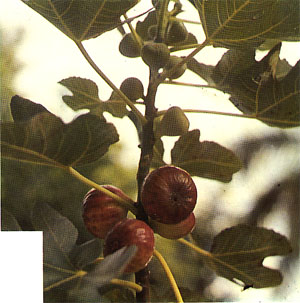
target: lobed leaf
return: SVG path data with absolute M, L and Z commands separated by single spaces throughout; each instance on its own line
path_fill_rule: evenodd
M 230 48 L 247 48 L 256 47 L 263 43 L 266 39 L 272 39 L 280 41 L 295 41 L 300 39 L 300 31 L 299 14 L 300 4 L 298 0 L 258 0 L 254 1 L 248 0 L 194 0 L 195 4 L 199 12 L 200 17 L 206 37 L 215 46 Z
M 11 111 L 12 116 L 14 121 L 17 122 L 25 121 L 30 119 L 34 116 L 41 113 L 50 113 L 45 107 L 40 104 L 35 103 L 29 100 L 24 98 L 17 95 L 16 95 L 12 97 L 10 105 Z
M 99 300 L 99 288 L 109 283 L 112 279 L 116 278 L 122 274 L 125 268 L 135 254 L 137 250 L 137 246 L 130 246 L 128 247 L 124 247 L 112 254 L 106 257 L 78 281 L 78 285 L 69 290 L 68 294 L 71 301 L 79 302 L 83 302 Z
M 101 254 L 102 248 L 102 242 L 100 239 L 96 238 L 79 245 L 76 245 L 70 253 L 70 258 L 72 263 L 76 268 L 81 269 L 82 269 L 94 262 Z
M 78 232 L 74 225 L 65 217 L 48 205 L 49 204 L 37 202 L 33 208 L 31 220 L 35 230 L 43 231 L 43 240 L 44 262 L 45 267 L 52 271 L 59 267 L 70 270 L 74 270 L 75 268 L 70 259 L 69 254 L 75 246 L 78 235 Z
M 94 115 L 89 114 L 81 116 L 69 124 L 64 124 L 59 118 L 47 112 L 34 115 L 31 119 L 25 121 L 1 123 L 1 133 L 2 155 L 7 158 L 23 161 L 28 161 L 37 164 L 56 166 L 73 166 L 86 164 L 97 160 L 107 152 L 110 145 L 118 141 L 118 135 L 114 126 L 102 119 Z
M 100 100 L 98 93 L 98 88 L 96 84 L 91 80 L 78 77 L 72 77 L 65 79 L 61 80 L 59 83 L 67 88 L 71 91 L 73 95 L 65 95 L 62 97 L 64 102 L 75 111 L 82 109 L 89 109 L 91 113 L 98 116 L 103 118 L 103 112 L 106 111 L 112 114 L 113 116 L 121 118 L 128 114 L 125 102 L 119 98 L 116 94 L 112 94 L 112 97 L 108 101 L 104 101 Z
M 230 182 L 233 174 L 241 169 L 242 165 L 240 161 L 233 152 L 214 142 L 205 141 L 199 143 L 200 131 L 195 129 L 181 136 L 172 149 L 171 154 L 172 164 L 180 167 L 188 171 L 191 175 L 205 178 L 214 179 L 223 182 Z
M 237 50 L 230 50 L 224 54 L 212 73 L 212 78 L 215 82 L 216 87 L 231 95 L 230 100 L 237 108 L 247 115 L 251 115 L 256 118 L 269 125 L 283 128 L 300 126 L 300 80 L 299 76 L 300 72 L 300 60 L 293 68 L 284 60 L 279 60 L 279 55 L 281 44 L 277 44 L 261 61 L 256 61 L 254 51 L 250 50 L 246 52 Z
M 98 88 L 96 84 L 92 80 L 76 77 L 72 77 L 65 79 L 61 80 L 59 83 L 64 86 L 71 91 L 73 95 L 64 95 L 62 98 L 65 103 L 75 111 L 82 109 L 92 109 L 98 106 L 101 106 L 102 102 L 98 95 Z
M 278 286 L 282 281 L 282 274 L 277 270 L 268 268 L 262 265 L 264 258 L 271 256 L 285 255 L 291 252 L 291 247 L 288 240 L 283 236 L 271 230 L 254 226 L 238 225 L 224 230 L 217 235 L 214 239 L 208 264 L 217 274 L 234 282 L 237 280 L 243 281 L 245 289 L 249 287 L 260 288 Z
M 96 37 L 107 31 L 114 29 L 120 24 L 120 16 L 123 14 L 139 2 L 139 0 L 87 0 L 83 1 L 79 0 L 22 0 L 22 1 L 41 15 L 74 41 L 78 42 Z

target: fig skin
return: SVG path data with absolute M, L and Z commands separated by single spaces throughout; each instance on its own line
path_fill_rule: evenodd
M 103 251 L 104 257 L 111 254 L 125 246 L 136 245 L 137 247 L 137 251 L 135 255 L 126 267 L 124 272 L 129 273 L 133 273 L 145 268 L 150 261 L 153 255 L 155 241 L 154 237 L 154 233 L 150 226 L 144 222 L 140 220 L 127 218 L 115 225 L 107 235 L 104 242 L 104 249 Z
M 103 193 L 93 188 L 85 196 L 83 202 L 83 212 L 82 214 L 84 223 L 88 231 L 96 237 L 102 239 L 104 239 L 113 226 L 122 220 L 127 217 L 128 211 L 110 197 Z M 130 199 L 123 191 L 116 187 L 111 185 L 103 185 L 103 187 L 121 197 L 125 199 Z
M 172 80 L 173 79 L 177 79 L 183 75 L 187 68 L 187 64 L 185 63 L 173 71 L 168 77 L 168 78 Z M 179 57 L 175 56 L 170 56 L 169 60 L 165 67 L 166 70 L 169 70 L 181 62 L 182 62 L 183 59 Z
M 142 83 L 138 78 L 134 77 L 132 77 L 125 79 L 121 84 L 120 89 L 131 101 L 135 101 L 138 99 L 142 98 L 144 95 L 144 88 Z
M 155 70 L 157 70 L 165 66 L 167 63 L 169 59 L 170 55 L 170 50 L 169 50 L 167 45 L 163 43 L 158 43 L 152 42 L 150 41 L 145 43 L 141 50 L 141 56 L 143 61 L 151 68 Z
M 191 232 L 192 232 L 195 226 L 195 216 L 193 212 L 187 217 L 187 218 L 180 222 L 176 224 L 165 224 L 157 222 L 158 221 L 151 220 L 150 224 L 155 233 L 156 233 L 165 238 L 170 239 L 178 239 L 183 237 L 187 235 Z
M 143 183 L 141 193 L 141 201 L 145 211 L 150 218 L 161 223 L 168 224 L 176 224 L 188 217 L 195 207 L 197 199 L 197 189 L 190 175 L 184 170 L 175 166 L 167 165 L 154 170 L 149 174 L 148 174 Z
M 122 55 L 131 58 L 135 58 L 140 56 L 140 47 L 135 40 L 132 33 L 129 33 L 125 34 L 120 42 L 119 46 L 119 50 Z
M 157 132 L 158 136 L 178 136 L 182 135 L 188 131 L 189 127 L 190 124 L 188 119 L 185 115 L 181 108 L 174 106 L 175 107 L 170 107 L 165 114 L 159 124 L 157 128 Z

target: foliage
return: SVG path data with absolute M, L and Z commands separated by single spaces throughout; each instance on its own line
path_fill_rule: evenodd
M 110 100 L 104 101 L 99 98 L 97 85 L 93 81 L 76 76 L 61 80 L 60 84 L 69 89 L 72 94 L 63 96 L 64 102 L 74 110 L 88 109 L 89 113 L 80 116 L 67 124 L 42 106 L 20 96 L 14 96 L 11 100 L 10 107 L 13 120 L 1 124 L 2 155 L 5 159 L 4 168 L 13 167 L 11 160 L 27 162 L 23 171 L 26 176 L 33 164 L 41 176 L 47 172 L 34 186 L 35 194 L 23 192 L 10 198 L 11 190 L 3 193 L 4 209 L 2 214 L 4 230 L 42 230 L 44 234 L 44 289 L 46 302 L 91 302 L 97 300 L 102 302 L 131 301 L 146 302 L 156 300 L 174 300 L 175 295 L 177 302 L 207 299 L 189 279 L 178 286 L 168 266 L 157 250 L 154 254 L 157 259 L 150 262 L 149 267 L 153 267 L 153 276 L 145 269 L 133 276 L 123 274 L 124 269 L 136 252 L 136 246 L 126 247 L 102 259 L 102 241 L 87 235 L 80 219 L 81 205 L 72 202 L 84 192 L 72 181 L 45 199 L 46 191 L 54 191 L 50 186 L 39 193 L 40 189 L 49 180 L 57 183 L 68 179 L 63 174 L 68 173 L 86 185 L 91 186 L 109 195 L 131 211 L 134 216 L 147 222 L 147 217 L 141 205 L 140 194 L 143 182 L 151 168 L 165 165 L 163 136 L 179 136 L 171 151 L 171 164 L 185 169 L 190 175 L 227 183 L 242 169 L 242 162 L 234 152 L 213 141 L 199 141 L 200 129 L 190 130 L 184 107 L 176 108 L 176 114 L 169 114 L 173 110 L 159 111 L 155 106 L 156 94 L 160 84 L 174 82 L 165 80 L 184 65 L 215 89 L 228 93 L 231 101 L 242 113 L 235 116 L 256 119 L 271 127 L 292 128 L 300 125 L 299 106 L 300 85 L 299 80 L 299 62 L 293 67 L 280 58 L 281 42 L 286 41 L 298 41 L 300 37 L 298 12 L 300 2 L 265 0 L 211 1 L 199 0 L 191 1 L 199 14 L 206 40 L 199 44 L 193 33 L 185 33 L 182 39 L 170 39 L 168 30 L 175 21 L 185 26 L 177 15 L 183 11 L 181 1 L 153 1 L 154 8 L 134 27 L 132 21 L 136 18 L 128 18 L 126 12 L 137 4 L 137 0 L 117 1 L 65 1 L 26 0 L 22 1 L 52 23 L 75 43 L 88 63 L 113 90 Z M 272 230 L 252 225 L 236 224 L 211 237 L 211 248 L 206 250 L 197 245 L 198 238 L 180 239 L 175 244 L 156 235 L 157 248 L 171 255 L 175 245 L 183 245 L 199 254 L 187 264 L 187 270 L 194 273 L 202 271 L 205 265 L 218 275 L 242 286 L 244 290 L 250 287 L 256 288 L 273 287 L 282 283 L 282 275 L 278 270 L 267 268 L 262 263 L 266 257 L 289 254 L 292 249 L 286 237 Z M 194 48 L 191 52 L 171 68 L 157 69 L 156 63 L 150 64 L 147 94 L 133 101 L 110 81 L 88 54 L 82 42 L 117 28 L 125 35 L 123 27 L 126 22 L 129 26 L 133 40 L 126 47 L 134 47 L 135 57 L 139 56 L 144 44 L 163 45 L 170 52 Z M 118 118 L 129 117 L 136 127 L 140 140 L 141 153 L 137 174 L 137 201 L 127 201 L 105 190 L 102 186 L 85 176 L 105 168 L 119 175 L 118 166 L 107 159 L 119 137 L 116 127 L 112 123 L 108 123 L 103 115 L 105 111 Z M 209 45 L 228 49 L 215 67 L 196 61 L 195 55 Z M 259 61 L 255 60 L 255 50 L 270 43 L 266 57 Z M 14 183 L 14 187 L 19 186 L 21 181 L 12 173 L 4 179 L 5 188 L 9 188 L 8 182 Z M 171 289 L 160 281 L 162 268 L 167 275 Z M 17 202 L 22 198 L 31 207 L 17 210 Z M 66 194 L 71 189 L 76 192 L 75 196 Z M 144 106 L 144 113 L 137 107 L 138 103 Z M 123 192 L 126 183 L 121 181 Z M 169 2 L 173 8 L 168 10 Z M 200 113 L 208 111 L 194 111 Z

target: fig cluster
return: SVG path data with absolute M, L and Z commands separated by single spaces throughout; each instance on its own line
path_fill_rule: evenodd
M 147 266 L 151 259 L 155 248 L 155 241 L 154 232 L 168 239 L 177 239 L 185 236 L 192 231 L 195 225 L 195 217 L 193 211 L 196 204 L 197 196 L 197 192 L 196 187 L 190 175 L 183 169 L 173 166 L 167 165 L 154 170 L 148 174 L 143 183 L 141 190 L 141 203 L 149 219 L 147 223 L 141 220 L 127 217 L 128 210 L 117 201 L 110 196 L 95 189 L 91 189 L 85 196 L 83 200 L 83 221 L 88 231 L 96 237 L 104 240 L 104 247 L 103 251 L 104 257 L 111 254 L 125 246 L 136 245 L 138 250 L 135 255 L 126 267 L 124 271 L 128 273 L 136 272 Z M 121 189 L 111 185 L 103 185 L 102 187 L 120 197 L 124 200 L 132 201 Z

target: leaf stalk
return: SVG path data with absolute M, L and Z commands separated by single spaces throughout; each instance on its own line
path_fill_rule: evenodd
M 90 56 L 86 50 L 81 42 L 75 41 L 76 44 L 82 54 L 90 65 L 103 80 L 115 91 L 126 104 L 130 107 L 132 111 L 138 118 L 143 125 L 147 122 L 145 118 L 142 114 L 136 107 L 132 101 L 118 88 L 114 85 L 114 84 L 101 70 L 95 63 Z
M 182 303 L 184 302 L 180 292 L 178 286 L 172 273 L 167 263 L 162 255 L 156 250 L 154 250 L 154 255 L 158 260 L 161 264 L 165 272 L 175 295 L 177 303 Z
M 89 179 L 80 174 L 79 172 L 72 167 L 66 167 L 66 169 L 69 173 L 80 181 L 88 185 L 89 186 L 94 188 L 105 194 L 113 199 L 117 202 L 119 203 L 119 205 L 129 210 L 134 214 L 136 215 L 137 214 L 137 210 L 135 206 L 133 205 L 135 201 L 130 200 L 126 200 L 106 189 L 100 185 Z

